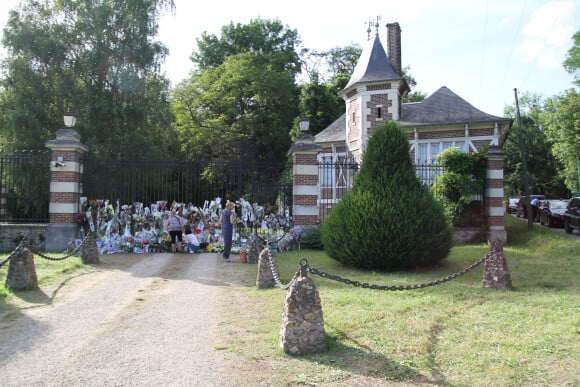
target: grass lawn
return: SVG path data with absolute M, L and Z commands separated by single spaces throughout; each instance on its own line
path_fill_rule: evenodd
M 224 311 L 224 343 L 220 348 L 241 362 L 256 362 L 262 365 L 262 372 L 272 385 L 332 385 L 425 384 L 459 386 L 547 386 L 580 385 L 580 239 L 537 226 L 530 233 L 525 223 L 508 216 L 506 220 L 509 241 L 504 250 L 514 288 L 510 291 L 483 289 L 482 266 L 459 278 L 441 285 L 424 289 L 403 291 L 383 291 L 358 288 L 310 274 L 318 289 L 322 304 L 328 348 L 327 352 L 296 358 L 286 355 L 278 348 L 282 308 L 286 292 L 280 289 L 259 290 L 255 286 L 255 267 L 242 265 L 243 272 L 235 274 L 245 277 L 249 286 L 227 288 L 232 305 Z M 282 282 L 288 283 L 299 266 L 299 259 L 304 258 L 316 269 L 358 281 L 381 285 L 399 285 L 423 283 L 457 272 L 484 256 L 490 250 L 483 244 L 454 247 L 447 260 L 436 269 L 415 272 L 373 273 L 343 267 L 319 251 L 294 251 L 276 255 Z M 246 306 L 233 308 L 234 304 Z
M 349 386 L 398 384 L 403 385 L 487 386 L 580 386 L 580 238 L 537 226 L 530 233 L 525 223 L 506 215 L 508 242 L 504 249 L 514 289 L 510 290 L 483 289 L 482 266 L 450 282 L 424 289 L 401 291 L 383 291 L 358 288 L 310 274 L 319 291 L 323 309 L 328 351 L 301 357 L 290 357 L 280 350 L 279 339 L 285 291 L 278 288 L 262 290 L 256 288 L 256 266 L 237 263 L 222 266 L 221 278 L 232 285 L 223 287 L 219 342 L 215 348 L 236 364 L 236 373 L 255 379 L 257 385 L 280 386 L 303 385 L 336 385 Z M 459 271 L 483 257 L 489 250 L 485 244 L 454 247 L 448 259 L 436 268 L 412 272 L 374 273 L 341 266 L 321 251 L 305 250 L 276 254 L 281 280 L 287 284 L 298 268 L 300 259 L 306 258 L 312 268 L 350 279 L 380 285 L 402 285 L 424 283 Z M 36 259 L 39 283 L 69 276 L 83 264 L 78 259 L 58 262 Z M 3 288 L 7 267 L 0 269 L 0 309 L 7 306 L 10 296 Z

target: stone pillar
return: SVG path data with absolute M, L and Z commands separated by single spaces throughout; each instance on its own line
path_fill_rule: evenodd
M 250 244 L 250 248 L 248 252 L 248 263 L 254 264 L 258 262 L 260 253 L 266 244 L 255 234 L 253 236 Z
M 301 355 L 320 352 L 326 350 L 326 341 L 323 316 L 319 294 L 313 281 L 305 275 L 297 278 L 289 289 L 285 300 L 283 316 L 280 335 L 280 345 L 284 352 L 291 355 Z
M 99 253 L 97 247 L 96 240 L 92 234 L 86 237 L 83 241 L 80 252 L 81 252 L 81 258 L 84 264 L 91 264 L 100 263 Z
M 259 255 L 257 277 L 256 284 L 259 289 L 266 288 L 275 287 L 276 283 L 270 261 L 269 254 L 275 254 L 270 251 L 268 246 L 266 246 Z M 273 256 L 271 260 L 275 262 L 275 258 Z
M 497 239 L 490 242 L 490 248 L 493 255 L 484 262 L 483 279 L 483 284 L 484 288 L 503 289 L 512 289 L 512 284 L 511 279 L 503 252 L 503 244 L 501 240 Z
M 501 148 L 497 146 L 490 146 L 486 154 L 487 162 L 486 195 L 486 209 L 487 221 L 489 228 L 488 241 L 492 241 L 498 239 L 505 243 L 507 242 L 507 235 L 504 224 L 504 216 L 505 208 L 503 204 L 504 193 L 503 186 L 503 167 L 505 156 Z
M 5 287 L 14 290 L 20 290 L 38 288 L 37 276 L 32 252 L 28 248 L 22 247 L 18 247 L 13 253 L 9 263 L 8 273 L 6 278 Z
M 319 221 L 318 198 L 319 200 L 319 176 L 317 156 L 321 148 L 314 143 L 314 136 L 302 134 L 296 141 L 289 150 L 289 154 L 293 157 L 293 204 L 292 213 L 294 225 L 306 228 L 313 226 L 318 225 Z
M 49 212 L 50 222 L 47 232 L 45 249 L 49 251 L 57 251 L 66 249 L 69 241 L 79 238 L 79 229 L 76 223 L 76 217 L 80 210 L 80 205 L 82 170 L 81 160 L 82 154 L 88 151 L 87 147 L 80 142 L 80 136 L 75 129 L 59 129 L 56 134 L 56 139 L 46 142 L 45 146 L 52 151 L 50 166 L 51 174 Z

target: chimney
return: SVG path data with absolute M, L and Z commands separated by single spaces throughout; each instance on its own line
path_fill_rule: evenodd
M 401 58 L 401 29 L 398 23 L 396 22 L 387 24 L 387 54 L 393 68 L 400 77 L 402 75 Z

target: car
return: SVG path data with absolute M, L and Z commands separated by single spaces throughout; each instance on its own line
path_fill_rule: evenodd
M 532 219 L 537 222 L 538 219 L 538 206 L 537 202 L 540 201 L 546 200 L 545 195 L 539 194 L 530 195 L 530 199 L 532 206 L 531 205 L 532 211 Z M 519 217 L 527 218 L 527 196 L 522 196 L 519 201 L 516 214 L 518 218 Z
M 566 233 L 571 234 L 574 229 L 580 230 L 580 197 L 573 197 L 568 203 L 566 210 L 564 213 L 564 228 Z
M 518 212 L 517 211 L 517 209 L 518 203 L 521 197 L 519 196 L 510 196 L 506 202 L 506 213 L 510 214 Z
M 539 214 L 539 221 L 541 225 L 546 225 L 551 228 L 552 227 L 557 227 L 561 228 L 564 227 L 564 213 L 566 210 L 569 200 L 544 200 L 538 210 Z

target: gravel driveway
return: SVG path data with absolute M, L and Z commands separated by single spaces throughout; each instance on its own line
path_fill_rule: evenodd
M 214 332 L 218 322 L 218 295 L 220 282 L 216 277 L 217 265 L 225 265 L 218 254 L 133 254 L 114 258 L 127 260 L 124 267 L 115 269 L 94 267 L 92 271 L 71 277 L 63 284 L 50 290 L 43 302 L 29 303 L 30 307 L 19 310 L 19 315 L 0 321 L 0 386 L 225 386 L 229 385 L 226 365 L 216 346 Z

